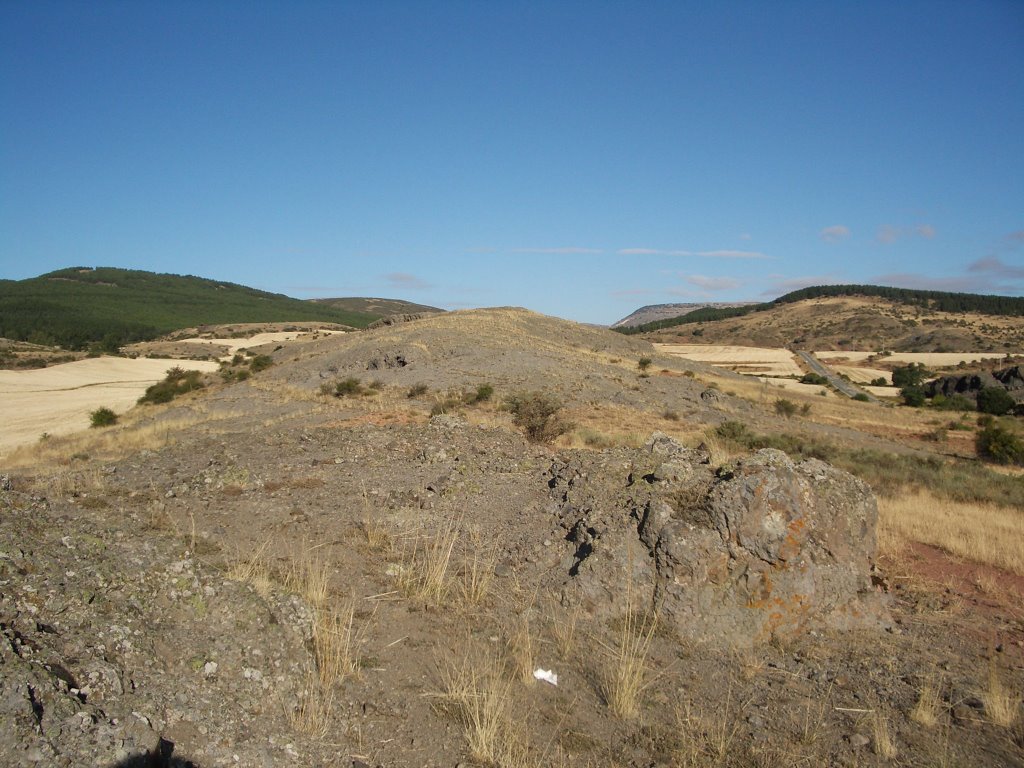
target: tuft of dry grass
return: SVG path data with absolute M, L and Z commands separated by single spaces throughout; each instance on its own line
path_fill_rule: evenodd
M 639 716 L 642 694 L 653 681 L 649 661 L 649 652 L 657 624 L 657 615 L 637 614 L 633 609 L 631 598 L 627 600 L 627 613 L 623 618 L 621 627 L 612 644 L 600 642 L 606 653 L 605 664 L 600 674 L 600 693 L 605 702 L 616 716 L 622 719 L 631 719 Z
M 263 598 L 268 598 L 273 589 L 273 582 L 270 569 L 266 559 L 266 555 L 270 542 L 270 538 L 263 542 L 249 558 L 236 561 L 228 568 L 227 575 L 229 579 L 250 585 Z
M 440 691 L 430 695 L 437 700 L 440 709 L 456 719 L 462 728 L 467 746 L 473 759 L 490 765 L 515 767 L 529 765 L 526 759 L 527 749 L 521 728 L 513 714 L 512 681 L 505 675 L 499 660 L 492 657 L 486 661 L 477 660 L 469 650 L 466 656 L 456 661 L 448 660 L 440 665 Z
M 412 545 L 406 549 L 403 558 L 403 566 L 399 574 L 398 586 L 409 597 L 434 605 L 441 605 L 448 596 L 452 586 L 449 571 L 453 554 L 460 532 L 458 522 L 449 521 L 438 528 L 434 533 L 421 536 L 414 536 Z
M 1002 727 L 1012 727 L 1016 722 L 1020 714 L 1021 702 L 1021 693 L 1003 682 L 993 657 L 989 664 L 987 688 L 982 692 L 981 697 L 986 714 L 991 722 Z
M 564 660 L 571 658 L 576 649 L 576 632 L 578 623 L 582 610 L 580 606 L 576 605 L 571 612 L 564 616 L 553 616 L 551 620 L 550 631 L 560 658 Z
M 288 721 L 293 729 L 310 736 L 321 739 L 326 736 L 330 728 L 334 702 L 333 690 L 320 684 L 319 676 L 311 672 L 307 676 L 304 686 L 295 705 L 287 708 Z
M 329 687 L 351 676 L 357 676 L 359 671 L 358 638 L 354 628 L 355 600 L 351 599 L 338 611 L 320 609 L 315 612 L 313 638 L 315 656 L 320 686 Z
M 317 547 L 304 547 L 290 556 L 290 567 L 286 576 L 284 586 L 290 591 L 301 596 L 315 610 L 321 610 L 326 603 L 328 596 L 329 580 L 327 564 L 322 561 L 316 553 Z
M 881 712 L 876 709 L 872 716 L 872 743 L 873 751 L 879 756 L 888 760 L 894 759 L 898 753 L 896 745 L 889 729 L 888 720 Z
M 929 676 L 923 683 L 917 701 L 910 714 L 911 720 L 928 728 L 934 727 L 938 722 L 942 707 L 942 700 L 940 694 L 940 688 L 934 676 Z
M 535 649 L 528 616 L 524 614 L 517 621 L 514 629 L 507 642 L 507 652 L 514 678 L 526 685 L 532 685 L 535 681 L 533 674 L 535 667 Z
M 995 505 L 963 502 L 937 498 L 927 491 L 922 490 L 896 498 L 879 498 L 879 542 L 890 549 L 901 539 L 914 541 L 936 546 L 952 554 L 977 562 L 999 567 L 1024 576 L 1024 549 L 1019 545 L 1024 538 L 1024 517 L 1016 510 Z
M 468 605 L 479 605 L 485 602 L 489 596 L 494 577 L 494 571 L 496 555 L 494 543 L 483 543 L 478 531 L 472 530 L 469 537 L 470 545 L 470 552 L 464 556 L 462 567 L 462 579 L 459 585 L 461 596 Z

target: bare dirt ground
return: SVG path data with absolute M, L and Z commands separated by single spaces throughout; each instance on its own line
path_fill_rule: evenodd
M 706 441 L 713 455 L 702 471 L 722 484 L 741 470 L 741 457 L 716 455 L 712 429 L 727 421 L 901 453 L 920 451 L 924 416 L 807 395 L 814 410 L 799 420 L 776 416 L 755 381 L 657 352 L 643 341 L 513 310 L 445 314 L 399 327 L 329 338 L 273 352 L 276 364 L 243 383 L 212 386 L 163 406 L 138 408 L 109 431 L 56 440 L 5 460 L 0 522 L 0 764 L 15 766 L 575 766 L 751 766 L 1024 765 L 1021 703 L 1024 625 L 1020 575 L 955 560 L 939 549 L 910 544 L 887 549 L 868 578 L 889 619 L 846 630 L 821 626 L 751 644 L 751 637 L 728 634 L 698 642 L 654 616 L 646 581 L 618 577 L 602 546 L 604 531 L 565 530 L 569 489 L 610 485 L 585 514 L 633 537 L 645 528 L 621 501 L 658 492 L 657 461 L 649 477 L 633 471 L 653 454 L 622 441 L 599 449 L 530 443 L 498 403 L 510 393 L 544 389 L 593 430 L 615 435 L 656 425 L 693 450 Z M 578 575 L 584 558 L 607 594 L 580 600 Z M 472 405 L 453 405 L 454 392 L 471 393 L 492 384 L 494 396 Z M 364 391 L 341 398 L 320 392 L 355 377 Z M 634 708 L 620 706 L 618 679 L 635 681 Z M 557 672 L 558 686 L 534 678 L 537 669 Z M 671 500 L 686 515 L 699 496 Z M 654 358 L 648 374 L 637 369 L 640 357 Z
M 130 359 L 115 357 L 99 357 L 27 371 L 0 371 L 0 421 L 4 426 L 0 436 L 0 456 L 18 446 L 37 441 L 43 433 L 53 436 L 70 434 L 90 427 L 89 413 L 101 407 L 107 407 L 120 414 L 132 407 L 148 386 L 163 378 L 171 364 L 166 360 Z M 187 367 L 197 370 L 211 371 L 218 367 L 215 363 L 196 361 Z

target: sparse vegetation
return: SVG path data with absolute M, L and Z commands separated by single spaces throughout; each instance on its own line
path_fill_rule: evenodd
M 1013 464 L 1024 466 L 1024 440 L 1017 434 L 998 422 L 991 421 L 976 435 L 976 450 L 979 455 L 993 462 L 1006 465 Z
M 775 399 L 774 406 L 775 413 L 784 417 L 789 418 L 796 414 L 798 410 L 798 405 L 787 399 Z
M 429 391 L 429 387 L 423 383 L 419 383 L 410 387 L 407 393 L 407 398 L 412 399 L 421 397 Z
M 334 387 L 334 395 L 339 398 L 361 396 L 365 391 L 359 378 L 355 377 L 348 377 L 337 382 Z
M 1013 409 L 1016 403 L 1012 396 L 1002 387 L 993 386 L 981 388 L 977 396 L 977 411 L 996 416 L 1003 416 Z
M 646 372 L 653 362 L 651 358 L 647 357 L 641 357 L 638 361 L 638 367 L 641 372 Z

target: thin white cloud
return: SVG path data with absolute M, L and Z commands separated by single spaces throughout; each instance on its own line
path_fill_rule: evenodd
M 635 255 L 648 255 L 682 257 L 695 257 L 729 259 L 770 259 L 771 257 L 761 252 L 740 250 L 716 250 L 706 251 L 672 250 L 641 248 L 625 248 L 617 251 L 618 255 L 628 256 Z
M 1017 230 L 1019 231 L 1012 232 L 1007 235 L 1005 239 L 1012 243 L 1024 243 L 1024 230 Z
M 935 237 L 936 231 L 932 225 L 925 223 L 910 227 L 900 227 L 889 224 L 882 225 L 878 230 L 876 236 L 876 240 L 883 244 L 890 244 L 907 237 L 918 236 L 927 239 L 931 239 Z
M 1024 266 L 1020 267 L 1006 264 L 997 256 L 991 256 L 977 260 L 968 266 L 968 272 L 989 274 L 999 278 L 1020 279 L 1024 279 Z
M 613 297 L 622 297 L 645 296 L 655 295 L 659 292 L 648 289 L 622 289 L 620 290 L 612 291 L 609 295 Z
M 512 253 L 533 254 L 560 255 L 590 255 L 603 253 L 604 251 L 600 249 L 581 247 L 556 247 L 554 248 L 518 248 L 510 250 Z
M 734 289 L 741 285 L 741 281 L 731 277 L 713 277 L 698 275 L 689 275 L 684 278 L 690 284 L 709 291 L 717 291 Z
M 834 225 L 823 228 L 819 233 L 819 237 L 826 242 L 833 243 L 843 240 L 849 237 L 851 233 L 850 229 L 843 225 Z
M 748 233 L 742 233 L 738 236 L 740 240 L 744 240 L 747 241 L 752 240 L 752 235 Z
M 880 227 L 877 233 L 876 238 L 877 241 L 884 244 L 890 244 L 901 238 L 901 230 L 898 228 L 888 224 Z
M 939 278 L 915 273 L 888 273 L 871 278 L 872 284 L 886 285 L 904 288 L 953 292 L 969 292 L 973 293 L 990 292 L 997 287 L 994 281 L 988 276 L 963 276 L 943 277 Z
M 774 274 L 769 276 L 772 281 L 769 287 L 762 292 L 762 296 L 777 296 L 811 286 L 837 284 L 843 282 L 833 274 L 815 275 L 809 275 L 794 277 L 789 277 L 779 274 Z
M 395 288 L 411 290 L 424 290 L 430 288 L 430 284 L 419 277 L 408 273 L 400 272 L 392 272 L 384 276 L 391 286 Z

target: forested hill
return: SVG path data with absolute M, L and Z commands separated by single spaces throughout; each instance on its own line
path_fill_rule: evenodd
M 713 321 L 743 316 L 755 312 L 763 311 L 786 304 L 822 297 L 860 296 L 884 298 L 908 305 L 925 307 L 934 311 L 984 314 L 996 316 L 1024 316 L 1024 297 L 1016 297 L 921 290 L 869 285 L 826 285 L 808 287 L 791 292 L 765 303 L 723 308 L 703 308 L 678 316 L 631 327 L 616 327 L 612 330 L 627 334 L 643 333 L 684 324 Z
M 79 267 L 59 270 L 38 277 L 18 281 L 0 280 L 0 337 L 77 349 L 98 343 L 109 349 L 131 342 L 151 339 L 177 329 L 205 324 L 253 322 L 317 321 L 364 327 L 378 318 L 377 314 L 348 311 L 334 307 L 262 291 L 236 284 L 194 277 L 115 268 L 90 268 Z

